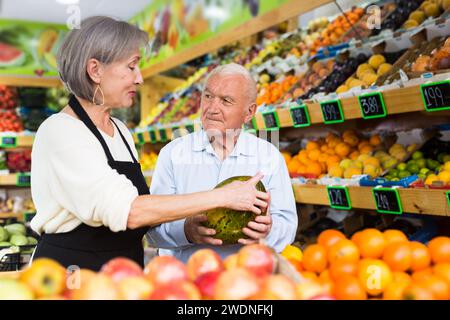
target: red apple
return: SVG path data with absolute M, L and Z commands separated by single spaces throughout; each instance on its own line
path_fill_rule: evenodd
M 262 277 L 266 276 L 270 274 L 274 271 L 275 262 L 275 258 L 271 250 L 266 246 L 259 244 L 254 244 L 252 245 L 248 245 L 244 247 L 238 252 L 237 261 L 237 266 L 246 268 L 257 276 Z
M 154 290 L 154 285 L 144 277 L 140 276 L 132 276 L 130 277 L 124 278 L 118 281 L 117 285 L 121 293 L 123 299 L 128 300 L 144 300 L 149 299 Z
M 132 276 L 143 276 L 143 270 L 136 262 L 124 257 L 119 257 L 111 260 L 103 265 L 100 272 L 109 276 L 115 281 L 119 281 L 124 278 Z
M 79 293 L 76 293 L 96 275 L 97 274 L 93 271 L 88 269 L 78 269 L 80 270 L 75 270 L 72 274 L 68 275 L 66 283 L 67 287 L 65 292 L 64 295 L 65 298 L 70 299 L 75 295 Z
M 66 274 L 66 270 L 58 263 L 53 260 L 46 258 L 39 258 L 34 260 L 31 266 L 22 271 L 20 277 L 20 281 L 30 287 L 38 298 L 62 294 L 65 288 Z
M 264 281 L 261 290 L 254 298 L 258 300 L 296 300 L 297 298 L 296 286 L 294 282 L 285 276 L 283 275 L 269 275 Z
M 189 277 L 193 282 L 200 276 L 206 273 L 213 272 L 220 272 L 224 270 L 224 265 L 220 257 L 217 253 L 210 249 L 201 249 L 192 254 L 189 259 L 187 263 L 187 268 Z
M 195 280 L 195 284 L 198 288 L 204 299 L 212 299 L 214 295 L 214 289 L 221 272 L 217 271 L 212 272 L 204 273 Z
M 157 287 L 149 299 L 153 300 L 201 300 L 201 295 L 199 291 L 196 286 L 192 283 L 188 281 L 182 281 L 178 283 L 173 282 L 168 284 Z
M 108 276 L 100 273 L 95 275 L 90 279 L 78 290 L 72 293 L 72 299 L 77 300 L 118 300 L 122 298 L 121 294 L 115 282 Z
M 154 258 L 149 262 L 145 268 L 144 272 L 146 277 L 156 286 L 168 284 L 172 282 L 177 282 L 185 280 L 188 280 L 188 275 L 186 266 L 181 262 L 175 258 L 171 256 L 159 256 Z
M 257 277 L 249 271 L 243 268 L 233 268 L 235 269 L 228 270 L 222 273 L 217 280 L 214 291 L 214 299 L 219 300 L 241 300 L 248 299 L 257 294 L 260 288 L 260 285 Z
M 237 259 L 238 255 L 236 254 L 231 254 L 233 255 L 229 255 L 226 259 L 225 257 L 224 263 L 225 269 L 228 270 L 232 269 L 237 267 Z

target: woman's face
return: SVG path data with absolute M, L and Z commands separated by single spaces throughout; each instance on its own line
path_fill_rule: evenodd
M 137 93 L 137 86 L 143 83 L 143 79 L 138 65 L 139 65 L 140 56 L 139 52 L 136 52 L 126 59 L 106 65 L 102 64 L 99 69 L 101 77 L 100 80 L 100 86 L 103 91 L 105 98 L 105 105 L 112 108 L 119 108 L 123 107 L 127 108 L 133 106 L 133 100 Z M 96 99 L 98 103 L 101 103 L 101 93 L 97 91 Z

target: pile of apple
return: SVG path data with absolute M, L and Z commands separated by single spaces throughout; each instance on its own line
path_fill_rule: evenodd
M 31 149 L 25 149 L 20 151 L 8 152 L 7 157 L 7 165 L 10 172 L 30 172 L 31 168 Z
M 13 88 L 2 85 L 0 85 L 0 109 L 13 109 L 17 107 L 17 91 Z
M 300 290 L 301 286 L 286 276 L 274 273 L 277 258 L 271 249 L 261 244 L 244 246 L 240 251 L 223 260 L 211 249 L 202 249 L 193 254 L 185 265 L 172 256 L 159 256 L 152 259 L 143 269 L 133 261 L 121 257 L 113 259 L 104 265 L 98 273 L 85 269 L 77 270 L 72 273 L 66 273 L 66 269 L 53 260 L 44 258 L 36 259 L 31 266 L 20 272 L 18 279 L 0 279 L 0 299 L 71 299 L 75 300 L 96 299 L 116 299 L 189 300 L 210 299 L 231 300 L 254 299 L 297 299 L 302 296 Z
M 0 112 L 0 132 L 20 132 L 24 130 L 21 119 L 20 118 L 14 110 L 5 110 L 7 111 Z

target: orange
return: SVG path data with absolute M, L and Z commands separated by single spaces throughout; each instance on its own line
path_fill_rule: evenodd
M 307 247 L 303 253 L 303 258 L 302 263 L 305 270 L 307 271 L 319 273 L 325 270 L 327 266 L 327 258 L 326 251 L 325 247 L 319 244 L 314 244 Z
M 342 135 L 342 136 L 344 139 L 348 137 L 352 137 L 351 136 L 355 137 L 357 136 L 355 131 L 352 129 L 348 129 L 344 131 Z
M 388 229 L 383 232 L 386 241 L 386 245 L 387 245 L 394 242 L 401 241 L 408 241 L 408 239 L 404 233 L 402 231 L 394 229 Z
M 349 135 L 344 137 L 343 136 L 343 141 L 348 144 L 348 145 L 352 147 L 356 147 L 358 145 L 359 141 L 359 139 L 354 135 Z
M 350 153 L 350 146 L 347 144 L 343 142 L 340 143 L 335 146 L 335 151 L 338 156 L 345 157 Z
M 373 228 L 369 228 L 362 231 L 357 245 L 359 250 L 362 258 L 372 258 L 374 259 L 379 258 L 382 256 L 385 246 L 385 239 L 382 232 L 378 230 Z
M 385 249 L 383 255 L 383 259 L 389 266 L 393 271 L 404 271 L 408 270 L 411 266 L 412 257 L 411 256 L 411 249 L 408 242 L 396 242 L 388 245 Z
M 329 168 L 334 164 L 339 164 L 340 160 L 340 158 L 338 156 L 334 155 L 330 155 L 327 160 L 326 163 L 327 163 L 327 167 Z
M 359 263 L 357 272 L 358 278 L 366 292 L 371 295 L 378 295 L 383 292 L 392 281 L 393 277 L 392 273 L 389 267 L 386 263 L 381 260 L 375 259 L 362 259 Z
M 290 154 L 285 152 L 283 152 L 282 155 L 283 156 L 286 163 L 288 164 L 291 160 L 292 158 Z
M 328 150 L 328 146 L 325 144 L 321 146 L 320 149 L 322 152 L 326 152 Z
M 322 282 L 329 281 L 333 280 L 331 278 L 329 269 L 325 269 L 327 270 L 322 271 L 319 276 L 318 279 Z
M 307 165 L 307 170 L 306 168 L 307 173 L 312 174 L 319 176 L 322 172 L 322 168 L 320 164 L 316 162 L 312 162 Z
M 419 271 L 413 272 L 411 278 L 413 279 L 411 280 L 417 281 L 425 279 L 429 277 L 433 274 L 433 270 L 431 268 L 427 268 Z
M 361 147 L 360 152 L 362 154 L 369 154 L 373 151 L 373 147 L 369 145 L 363 145 L 365 146 Z
M 442 278 L 442 279 L 446 280 L 447 283 L 450 287 L 450 263 L 441 263 L 434 265 L 432 268 L 433 274 L 434 274 Z
M 415 282 L 411 282 L 405 289 L 403 293 L 403 299 L 408 300 L 433 300 L 434 298 L 432 291 L 422 284 L 419 284 Z
M 381 140 L 380 136 L 377 134 L 372 136 L 371 136 L 369 140 L 370 145 L 371 145 L 375 147 L 380 145 L 382 141 Z
M 326 249 L 337 242 L 342 239 L 346 239 L 345 235 L 340 231 L 335 229 L 329 229 L 322 231 L 319 235 L 317 239 L 317 243 L 324 246 Z
M 441 236 L 433 239 L 428 243 L 428 248 L 430 252 L 433 263 L 450 263 L 450 237 Z
M 287 164 L 288 172 L 293 173 L 297 173 L 298 169 L 301 164 L 298 160 L 294 159 L 295 160 L 290 161 L 288 165 Z
M 367 295 L 363 287 L 356 277 L 347 275 L 344 275 L 337 280 L 334 285 L 334 296 L 339 300 L 363 300 L 367 299 Z
M 302 175 L 307 173 L 307 166 L 303 164 L 300 164 L 296 172 L 297 174 L 301 174 Z
M 393 277 L 393 282 L 406 282 L 408 283 L 412 281 L 412 277 L 407 273 L 403 272 L 394 272 L 392 273 Z
M 439 300 L 448 300 L 450 297 L 450 293 L 449 286 L 445 280 L 437 276 L 433 275 L 431 275 L 431 276 L 425 279 L 417 281 L 418 284 L 423 286 L 427 288 L 433 293 L 434 299 Z
M 321 163 L 325 163 L 325 165 L 328 159 L 329 155 L 325 153 L 321 153 L 317 160 Z
M 353 241 L 357 246 L 360 239 L 360 237 L 362 233 L 362 231 L 357 231 L 359 232 L 355 232 L 352 236 L 351 239 L 352 243 Z
M 306 150 L 308 151 L 316 149 L 320 149 L 320 147 L 318 143 L 314 141 L 309 141 L 306 145 Z
M 365 147 L 366 146 L 370 146 L 370 144 L 367 140 L 363 140 L 359 142 L 358 146 L 358 150 L 361 151 L 361 149 Z
M 308 153 L 308 157 L 310 160 L 317 161 L 320 155 L 321 155 L 321 151 L 318 149 L 312 149 L 314 150 L 309 150 Z
M 330 265 L 329 270 L 330 277 L 335 281 L 344 275 L 356 276 L 357 272 L 357 263 L 355 262 L 341 261 L 337 261 Z
M 355 150 L 356 151 L 351 152 L 349 156 L 350 159 L 352 160 L 356 160 L 360 154 L 359 151 Z
M 332 245 L 328 248 L 328 260 L 330 264 L 331 264 L 337 261 L 341 261 L 356 262 L 359 260 L 360 254 L 358 249 L 356 245 L 351 241 L 347 239 L 342 239 Z
M 418 271 L 429 267 L 431 262 L 431 257 L 427 247 L 423 244 L 419 242 L 415 241 L 413 241 L 409 243 L 411 250 L 411 268 L 409 268 L 413 271 Z
M 300 274 L 305 280 L 314 281 L 318 281 L 318 279 L 317 275 L 313 272 L 306 271 L 302 271 Z
M 386 300 L 402 300 L 404 291 L 408 287 L 409 283 L 407 282 L 396 282 L 394 281 L 389 284 L 386 288 L 383 293 L 383 299 Z
M 319 283 L 323 289 L 323 294 L 325 294 L 331 296 L 333 295 L 334 291 L 334 282 L 330 279 L 325 279 L 323 280 L 319 279 Z

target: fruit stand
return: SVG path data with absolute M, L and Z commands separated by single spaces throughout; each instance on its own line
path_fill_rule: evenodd
M 177 33 L 167 26 L 167 41 L 142 63 L 143 83 L 135 109 L 140 110 L 138 120 L 123 119 L 129 126 L 140 155 L 140 162 L 149 186 L 161 148 L 171 141 L 202 129 L 200 118 L 200 100 L 206 76 L 216 66 L 234 61 L 246 67 L 257 81 L 257 111 L 251 122 L 244 125 L 243 130 L 275 143 L 286 161 L 296 201 L 299 224 L 295 242 L 278 254 L 262 244 L 247 246 L 223 261 L 211 250 L 200 250 L 185 264 L 167 257 L 151 258 L 144 270 L 127 260 L 118 258 L 105 265 L 99 273 L 81 270 L 86 281 L 77 289 L 63 288 L 64 270 L 53 261 L 45 261 L 24 271 L 0 276 L 0 284 L 13 289 L 19 299 L 211 299 L 310 300 L 411 299 L 415 300 L 450 299 L 450 1 L 438 0 L 354 1 L 345 8 L 333 1 L 317 0 L 304 2 L 291 0 L 273 6 L 267 1 L 245 1 L 242 22 L 214 33 L 205 33 L 197 39 L 194 35 L 208 21 L 197 11 L 190 17 L 196 24 L 185 23 L 192 43 L 189 47 L 181 40 L 187 31 Z M 29 189 L 29 156 L 24 150 L 31 150 L 35 130 L 26 129 L 40 124 L 40 120 L 24 121 L 30 110 L 22 111 L 24 127 L 7 127 L 1 135 L 1 148 L 9 152 L 5 174 L 0 174 L 0 186 L 8 190 Z M 45 76 L 0 74 L 0 89 L 16 88 L 19 92 L 34 88 L 45 91 L 44 108 L 68 99 L 59 81 L 50 70 Z M 150 13 L 155 7 L 150 6 L 129 21 L 148 31 L 153 20 Z M 15 218 L 4 224 L 30 220 L 30 207 L 25 210 L 0 214 L 0 219 Z M 32 276 L 51 269 L 56 270 L 52 276 L 53 286 L 42 288 Z M 29 229 L 21 232 L 25 252 L 33 243 Z M 379 26 L 372 29 L 374 6 L 378 9 Z M 163 278 L 164 268 L 175 268 L 170 278 Z M 377 271 L 377 286 L 371 286 L 374 267 Z M 261 257 L 253 266 L 251 257 Z M 8 110 L 27 106 L 19 103 Z M 2 284 L 1 278 L 13 278 Z M 23 153 L 14 156 L 15 148 Z

